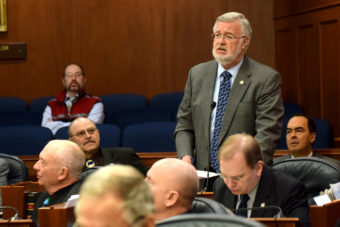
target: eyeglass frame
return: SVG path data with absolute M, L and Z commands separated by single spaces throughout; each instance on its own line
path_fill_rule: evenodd
M 81 72 L 77 72 L 73 73 L 68 73 L 63 76 L 67 78 L 72 78 L 73 76 L 77 78 L 79 78 L 83 76 L 84 74 Z
M 85 129 L 87 130 L 82 130 L 78 132 L 71 136 L 72 137 L 76 136 L 80 138 L 84 138 L 88 135 L 94 135 L 98 129 L 98 128 L 93 127 L 95 128 L 90 127 L 92 128 Z
M 224 40 L 232 41 L 240 38 L 245 38 L 248 36 L 244 35 L 240 36 L 236 36 L 230 33 L 226 32 L 227 33 L 220 33 L 214 34 L 216 33 L 212 33 L 211 36 L 213 40 L 217 40 L 221 38 Z
M 240 182 L 244 179 L 245 175 L 239 176 L 229 177 L 224 175 L 224 174 L 220 172 L 218 173 L 219 177 L 220 177 L 224 180 L 228 180 L 229 179 L 235 182 Z

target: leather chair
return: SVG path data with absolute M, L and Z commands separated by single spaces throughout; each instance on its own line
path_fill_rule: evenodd
M 225 214 L 229 214 L 233 215 L 233 212 L 231 211 L 222 204 L 214 200 L 208 198 L 200 197 L 195 197 L 193 201 L 192 206 L 191 213 L 206 213 Z
M 241 217 L 222 214 L 186 214 L 184 215 L 180 215 L 169 218 L 156 223 L 156 227 L 223 227 L 227 226 L 240 227 L 265 227 L 262 223 L 257 222 Z
M 20 159 L 18 157 L 14 156 L 8 154 L 0 153 L 0 158 L 2 158 L 4 159 L 8 162 L 9 166 L 9 170 L 7 179 L 7 184 L 12 184 L 27 181 L 28 179 L 28 169 L 24 162 Z
M 298 158 L 283 160 L 273 164 L 272 168 L 279 170 L 296 178 L 305 184 L 306 188 L 308 192 L 308 199 L 309 205 L 314 204 L 313 197 L 318 196 L 320 192 L 327 188 L 329 188 L 330 184 L 340 182 L 340 167 L 333 163 L 327 160 L 321 158 L 315 157 L 302 157 Z

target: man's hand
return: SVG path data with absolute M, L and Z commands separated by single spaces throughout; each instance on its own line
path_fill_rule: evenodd
M 188 155 L 184 155 L 186 156 L 183 156 L 181 160 L 187 162 L 187 163 L 192 164 L 192 157 Z

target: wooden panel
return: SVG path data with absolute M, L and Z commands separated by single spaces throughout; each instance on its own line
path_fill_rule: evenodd
M 63 87 L 60 81 L 64 65 L 70 62 L 78 62 L 84 66 L 87 77 L 87 91 L 92 94 L 99 95 L 118 93 L 129 93 L 142 94 L 149 98 L 156 94 L 166 92 L 183 91 L 188 72 L 193 65 L 212 59 L 211 51 L 212 43 L 210 36 L 215 18 L 225 12 L 235 10 L 245 13 L 253 25 L 254 33 L 251 44 L 248 51 L 248 55 L 263 63 L 274 66 L 274 48 L 272 12 L 272 0 L 261 1 L 243 0 L 216 0 L 212 1 L 198 0 L 104 0 L 97 1 L 89 0 L 31 0 L 27 1 L 17 0 L 9 0 L 8 5 L 8 33 L 0 33 L 0 43 L 15 42 L 27 42 L 27 60 L 0 61 L 0 96 L 9 96 L 20 97 L 28 101 L 38 97 L 54 95 Z
M 340 51 L 339 35 L 338 31 L 340 28 L 338 20 L 333 20 L 320 23 L 320 55 L 321 63 L 322 89 L 322 112 L 321 117 L 326 118 L 334 128 L 334 134 L 339 137 L 340 134 L 340 107 L 340 88 L 339 90 L 340 82 L 340 71 L 339 67 Z
M 297 28 L 297 43 L 298 48 L 299 82 L 298 90 L 300 90 L 300 105 L 304 107 L 304 111 L 312 117 L 316 117 L 320 116 L 320 82 L 318 50 L 317 45 L 318 47 L 317 31 L 317 27 L 312 24 L 308 24 Z M 287 84 L 290 86 L 290 83 Z M 313 99 L 310 98 L 313 97 Z
M 282 81 L 282 96 L 285 102 L 294 102 L 298 103 L 299 98 L 300 94 L 298 93 L 300 85 L 298 74 L 296 57 L 295 48 L 296 44 L 295 39 L 295 30 L 291 28 L 286 28 L 279 28 L 281 29 L 276 31 L 276 66 L 279 71 L 281 75 Z

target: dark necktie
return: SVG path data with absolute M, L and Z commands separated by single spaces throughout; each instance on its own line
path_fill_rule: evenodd
M 220 84 L 217 107 L 215 121 L 215 126 L 214 128 L 212 142 L 210 154 L 211 165 L 214 169 L 215 171 L 219 172 L 219 166 L 217 154 L 218 152 L 218 145 L 219 137 L 223 121 L 226 106 L 231 88 L 231 86 L 230 79 L 232 75 L 227 71 L 224 71 L 221 75 L 222 79 L 220 83 Z
M 247 208 L 247 202 L 249 199 L 249 198 L 248 194 L 244 194 L 240 196 L 241 198 L 241 200 L 238 208 L 236 212 L 236 215 L 240 216 L 247 217 L 247 215 L 248 211 L 244 208 Z M 240 209 L 245 209 L 243 210 L 238 210 Z

